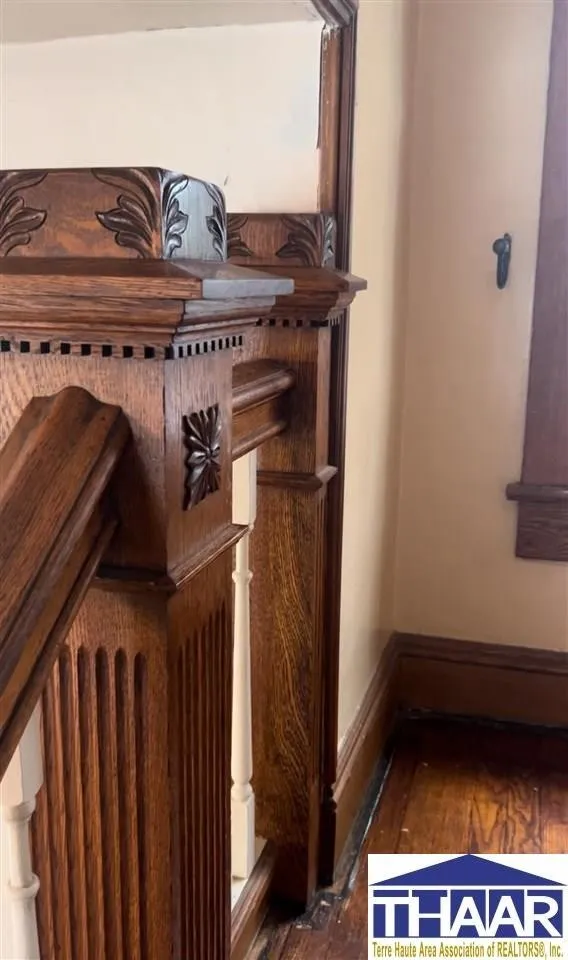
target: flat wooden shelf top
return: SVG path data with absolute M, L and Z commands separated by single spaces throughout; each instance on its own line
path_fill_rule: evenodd
M 238 300 L 242 298 L 286 296 L 294 292 L 294 283 L 292 279 L 225 263 L 177 260 L 7 257 L 0 260 L 0 296 L 27 296 L 111 297 L 147 299 L 208 300 Z

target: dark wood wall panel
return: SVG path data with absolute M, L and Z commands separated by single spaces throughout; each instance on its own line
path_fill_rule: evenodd
M 252 662 L 254 783 L 257 805 L 257 830 L 260 835 L 275 842 L 278 848 L 277 887 L 281 894 L 300 901 L 308 899 L 315 888 L 317 877 L 317 850 L 319 835 L 321 702 L 322 690 L 322 649 L 323 587 L 326 487 L 313 491 L 262 486 L 259 490 L 258 515 L 252 542 Z

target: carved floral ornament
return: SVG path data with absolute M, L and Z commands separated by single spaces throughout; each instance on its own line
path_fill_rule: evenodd
M 184 511 L 204 500 L 208 495 L 220 489 L 221 451 L 221 418 L 218 403 L 208 409 L 195 412 L 183 417 L 183 442 L 187 452 L 184 462 L 186 469 L 183 504 Z
M 29 244 L 33 233 L 43 225 L 47 216 L 47 212 L 27 205 L 24 195 L 27 190 L 42 183 L 48 172 L 40 169 L 39 171 L 8 171 L 0 173 L 0 256 L 7 256 L 11 250 L 19 246 L 25 246 Z

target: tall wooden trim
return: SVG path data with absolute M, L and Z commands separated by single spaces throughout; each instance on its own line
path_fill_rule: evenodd
M 349 316 L 347 310 L 343 321 L 332 329 L 330 358 L 331 372 L 329 462 L 337 468 L 336 476 L 329 485 L 326 521 L 327 525 L 327 551 L 323 667 L 323 689 L 324 711 L 322 730 L 322 805 L 320 821 L 319 880 L 325 884 L 331 882 L 334 870 L 336 838 L 336 805 L 334 797 L 334 785 L 337 779 L 339 662 L 344 493 L 349 325 Z M 356 4 L 351 4 L 351 17 L 339 32 L 340 49 L 338 58 L 339 76 L 337 109 L 339 118 L 334 142 L 322 144 L 322 154 L 332 152 L 335 158 L 336 181 L 335 196 L 335 210 L 337 222 L 336 262 L 339 269 L 350 269 L 353 147 L 355 98 L 357 23 Z M 324 70 L 321 81 L 333 84 L 333 75 L 326 76 Z M 327 93 L 322 87 L 321 95 L 324 100 Z
M 555 0 L 552 36 L 546 136 L 545 140 L 538 257 L 537 264 L 523 466 L 521 483 L 508 485 L 507 497 L 519 503 L 516 555 L 523 558 L 568 562 L 568 275 L 566 269 L 568 258 L 568 161 L 566 155 L 568 136 L 568 5 L 562 0 Z

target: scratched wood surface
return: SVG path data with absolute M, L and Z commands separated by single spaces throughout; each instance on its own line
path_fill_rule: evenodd
M 367 858 L 368 853 L 568 853 L 568 735 L 543 731 L 437 721 L 407 721 L 397 737 L 392 764 L 383 791 L 360 855 L 348 896 L 337 895 L 341 879 L 332 890 L 326 892 L 310 914 L 293 924 L 272 923 L 272 929 L 259 939 L 248 960 L 364 960 L 366 954 L 367 906 Z

